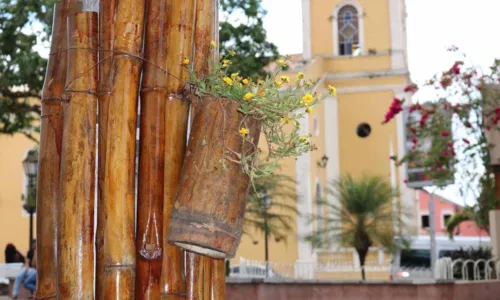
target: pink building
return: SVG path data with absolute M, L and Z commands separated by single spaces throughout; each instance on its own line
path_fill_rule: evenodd
M 447 220 L 456 213 L 462 210 L 464 207 L 440 196 L 434 194 L 434 201 L 435 213 L 434 213 L 436 225 L 436 236 L 447 235 L 446 227 L 445 225 Z M 419 208 L 417 221 L 420 235 L 429 235 L 429 206 L 430 194 L 420 189 L 417 193 L 418 208 Z M 455 236 L 489 236 L 485 230 L 479 228 L 475 222 L 471 221 L 461 222 L 459 227 L 455 231 Z

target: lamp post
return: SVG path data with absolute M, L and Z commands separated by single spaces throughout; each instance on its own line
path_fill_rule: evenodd
M 265 265 L 266 263 L 265 269 L 265 273 L 267 279 L 269 276 L 269 257 L 268 240 L 269 236 L 268 215 L 268 210 L 270 207 L 272 199 L 270 195 L 268 193 L 266 189 L 264 189 L 260 196 L 263 201 L 262 204 L 263 204 L 264 212 L 264 219 L 265 247 Z
M 25 203 L 23 207 L 29 214 L 29 245 L 31 246 L 33 239 L 33 216 L 36 211 L 36 180 L 38 169 L 38 151 L 34 149 L 29 150 L 23 162 L 24 173 L 28 176 L 28 182 L 26 199 Z

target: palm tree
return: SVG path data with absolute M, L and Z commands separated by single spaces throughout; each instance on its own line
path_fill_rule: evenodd
M 316 221 L 325 225 L 306 238 L 315 248 L 325 247 L 325 242 L 336 241 L 345 247 L 353 247 L 359 255 L 362 280 L 366 279 L 364 268 L 366 257 L 370 247 L 377 244 L 391 250 L 395 248 L 393 222 L 397 222 L 398 229 L 402 225 L 401 218 L 392 213 L 392 200 L 395 195 L 391 186 L 383 177 L 368 175 L 364 175 L 358 179 L 346 174 L 338 180 L 331 182 L 327 191 L 338 199 L 338 204 L 322 200 L 317 201 L 317 205 L 324 205 L 326 209 L 325 215 L 316 215 L 311 218 L 311 222 Z
M 286 237 L 293 229 L 294 218 L 297 214 L 296 205 L 291 199 L 296 199 L 295 190 L 295 181 L 287 175 L 276 174 L 269 177 L 256 179 L 247 199 L 247 204 L 244 222 L 244 233 L 252 237 L 251 232 L 256 231 L 262 233 L 266 233 L 277 241 L 286 241 Z M 266 207 L 265 199 L 261 196 L 266 191 L 272 198 L 269 207 Z M 265 219 L 267 216 L 267 229 Z M 255 239 L 253 243 L 258 243 Z

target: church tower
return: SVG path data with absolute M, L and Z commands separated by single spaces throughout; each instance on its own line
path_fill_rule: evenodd
M 329 85 L 337 87 L 337 95 L 328 97 L 321 103 L 315 106 L 312 112 L 301 123 L 301 135 L 310 135 L 318 150 L 282 163 L 282 172 L 296 179 L 296 198 L 287 203 L 296 206 L 300 216 L 290 216 L 296 220 L 293 235 L 287 236 L 287 243 L 269 240 L 270 261 L 295 264 L 295 276 L 305 278 L 320 278 L 313 266 L 328 265 L 331 261 L 325 261 L 325 257 L 342 257 L 342 261 L 352 260 L 354 266 L 359 262 L 353 249 L 338 250 L 339 243 L 323 249 L 314 249 L 302 238 L 326 225 L 308 221 L 310 215 L 326 213 L 325 208 L 317 203 L 317 199 L 325 199 L 332 203 L 338 203 L 338 199 L 326 192 L 328 183 L 346 174 L 356 177 L 366 174 L 383 176 L 400 195 L 393 199 L 393 211 L 399 215 L 402 206 L 412 208 L 414 195 L 403 182 L 406 177 L 404 168 L 395 166 L 389 157 L 393 155 L 402 155 L 404 151 L 403 120 L 401 116 L 396 120 L 385 125 L 381 124 L 394 97 L 411 99 L 403 90 L 410 83 L 407 59 L 405 19 L 406 15 L 404 0 L 302 0 L 303 22 L 303 55 L 293 55 L 289 73 L 290 78 L 295 78 L 298 72 L 304 73 L 307 79 L 317 80 L 316 86 L 317 92 L 325 92 Z M 264 259 L 260 233 L 256 233 L 255 239 L 243 237 L 237 256 L 231 263 L 240 263 L 239 258 Z M 390 259 L 389 255 L 373 252 L 374 257 Z M 356 279 L 359 275 L 355 272 L 350 275 L 345 279 Z M 380 279 L 387 279 L 388 273 L 380 272 Z M 387 224 L 388 230 L 395 229 L 392 224 Z

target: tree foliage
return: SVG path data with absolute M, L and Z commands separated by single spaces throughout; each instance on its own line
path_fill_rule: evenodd
M 46 60 L 36 50 L 35 45 L 47 40 L 50 34 L 53 11 L 53 6 L 56 0 L 26 0 L 22 1 L 0 0 L 0 134 L 14 135 L 19 132 L 34 140 L 33 133 L 39 131 L 38 122 L 40 115 L 40 95 L 45 74 Z M 277 58 L 278 54 L 276 46 L 266 40 L 266 32 L 264 28 L 262 19 L 266 13 L 261 4 L 261 0 L 220 0 L 220 7 L 223 13 L 220 24 L 220 50 L 223 55 L 227 55 L 230 49 L 236 50 L 239 55 L 233 62 L 231 70 L 239 70 L 241 76 L 256 78 L 264 75 L 263 67 Z M 228 19 L 233 17 L 238 15 L 238 19 Z
M 231 73 L 239 72 L 242 77 L 248 77 L 256 79 L 265 75 L 263 68 L 278 57 L 278 52 L 277 48 L 274 44 L 267 41 L 266 32 L 263 25 L 263 19 L 266 13 L 261 4 L 262 0 L 220 0 L 220 7 L 223 13 L 220 20 L 219 26 L 220 51 L 222 56 L 228 56 L 231 49 L 235 49 L 238 54 L 234 59 L 229 71 Z
M 274 238 L 277 242 L 286 240 L 287 235 L 293 231 L 295 218 L 298 214 L 295 203 L 289 199 L 295 200 L 295 181 L 287 175 L 276 174 L 266 178 L 257 178 L 254 183 L 255 188 L 251 190 L 248 196 L 244 224 L 244 233 L 252 237 L 252 232 L 256 231 L 263 234 L 267 231 L 270 237 Z M 271 202 L 269 207 L 266 212 L 266 205 L 262 195 L 266 191 L 271 197 Z M 265 221 L 265 214 L 267 214 L 267 228 Z
M 50 30 L 54 0 L 28 0 L 22 1 L 0 0 L 0 56 L 1 60 L 0 67 L 0 134 L 10 134 L 21 133 L 33 139 L 32 132 L 38 130 L 37 121 L 40 116 L 40 108 L 39 101 L 45 73 L 46 61 L 35 49 L 36 44 L 42 42 L 47 37 Z
M 459 58 L 448 70 L 434 76 L 429 80 L 419 86 L 413 84 L 407 87 L 404 91 L 412 94 L 420 90 L 431 91 L 436 98 L 428 104 L 418 103 L 408 103 L 408 110 L 420 116 L 420 120 L 415 124 L 407 124 L 407 138 L 411 147 L 403 157 L 394 159 L 400 164 L 404 163 L 421 165 L 425 170 L 425 177 L 434 181 L 436 185 L 444 185 L 447 178 L 454 177 L 462 196 L 471 195 L 476 203 L 450 220 L 447 230 L 452 233 L 461 222 L 471 220 L 489 232 L 488 212 L 497 206 L 499 200 L 495 194 L 494 167 L 492 163 L 490 150 L 495 146 L 488 136 L 497 134 L 500 129 L 500 92 L 494 88 L 499 81 L 500 60 L 495 60 L 490 72 L 485 72 L 474 66 L 465 64 L 466 56 L 458 52 L 456 48 L 451 48 L 450 52 L 457 52 Z M 385 117 L 384 123 L 388 122 L 403 110 L 405 99 L 395 98 Z M 429 139 L 433 142 L 431 147 L 424 146 Z M 412 177 L 408 181 L 415 181 Z

